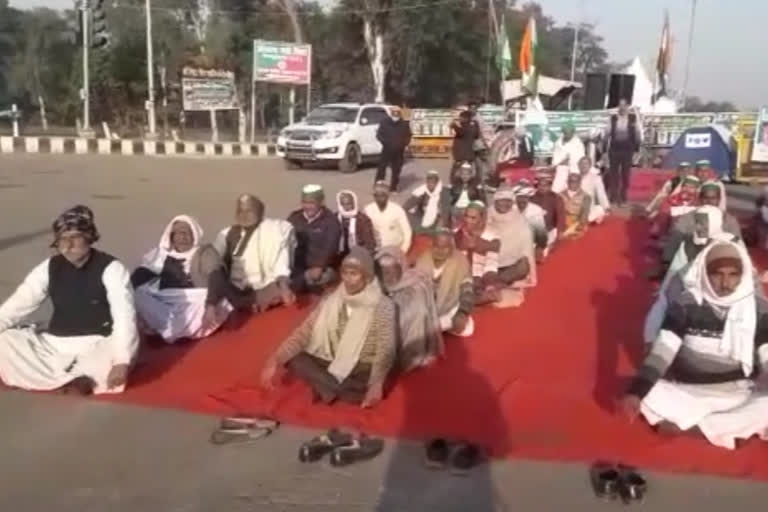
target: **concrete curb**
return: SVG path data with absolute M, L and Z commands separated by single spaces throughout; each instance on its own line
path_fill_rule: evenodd
M 74 137 L 22 137 L 0 136 L 0 154 L 20 153 L 33 154 L 84 154 L 117 155 L 174 156 L 229 157 L 241 157 L 246 158 L 275 156 L 275 145 L 263 143 L 254 144 L 231 142 L 214 143 L 210 142 L 128 140 L 90 139 Z

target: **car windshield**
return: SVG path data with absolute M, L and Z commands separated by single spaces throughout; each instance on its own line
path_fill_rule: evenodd
M 320 107 L 311 111 L 306 121 L 310 123 L 342 122 L 351 123 L 355 121 L 359 110 L 358 108 L 346 107 Z

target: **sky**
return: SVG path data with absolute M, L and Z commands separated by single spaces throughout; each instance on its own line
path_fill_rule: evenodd
M 768 42 L 768 0 L 698 0 L 697 6 L 693 47 L 691 55 L 688 94 L 715 101 L 731 101 L 743 108 L 755 108 L 768 102 L 768 68 L 764 52 Z M 672 88 L 681 88 L 684 81 L 692 0 L 538 0 L 546 14 L 552 17 L 560 24 L 583 21 L 596 24 L 596 32 L 604 38 L 604 44 L 612 61 L 621 62 L 640 56 L 652 80 L 665 9 L 669 10 L 673 44 L 673 56 L 670 80 Z M 71 8 L 74 0 L 11 0 L 10 4 L 21 9 L 43 6 L 55 8 Z M 519 5 L 526 0 L 518 0 Z

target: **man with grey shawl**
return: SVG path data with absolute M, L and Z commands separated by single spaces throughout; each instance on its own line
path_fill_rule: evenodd
M 406 371 L 422 366 L 427 366 L 444 353 L 444 346 L 431 276 L 414 269 L 409 269 L 405 256 L 399 248 L 390 246 L 380 249 L 375 256 L 384 290 L 396 304 L 399 330 L 398 347 L 398 358 L 400 369 Z

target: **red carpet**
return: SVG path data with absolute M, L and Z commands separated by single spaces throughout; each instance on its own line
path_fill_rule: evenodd
M 272 415 L 288 423 L 320 427 L 342 425 L 394 437 L 417 438 L 438 435 L 474 440 L 488 447 L 495 456 L 574 461 L 614 460 L 654 469 L 727 475 L 768 480 L 768 446 L 753 439 L 735 453 L 715 448 L 699 438 L 670 438 L 657 435 L 641 420 L 631 425 L 612 413 L 611 403 L 623 387 L 642 351 L 641 328 L 650 298 L 650 285 L 642 279 L 646 228 L 641 222 L 613 219 L 576 242 L 559 248 L 540 270 L 540 283 L 518 310 L 484 309 L 476 314 L 477 334 L 470 340 L 448 339 L 447 358 L 434 366 L 400 378 L 384 402 L 372 411 L 344 405 L 324 406 L 311 404 L 309 390 L 300 382 L 287 380 L 276 392 L 266 393 L 257 386 L 258 373 L 267 355 L 308 310 L 279 309 L 252 320 L 238 332 L 224 332 L 202 342 L 152 349 L 143 355 L 129 391 L 114 400 L 218 414 L 240 411 Z
M 628 194 L 630 201 L 646 201 L 651 199 L 663 185 L 663 184 L 674 172 L 658 169 L 650 169 L 634 168 L 631 175 L 630 184 L 630 188 Z M 531 169 L 525 168 L 517 169 L 512 168 L 501 171 L 501 176 L 510 184 L 514 184 L 521 179 L 527 179 L 533 182 L 535 178 L 535 174 Z

